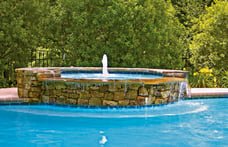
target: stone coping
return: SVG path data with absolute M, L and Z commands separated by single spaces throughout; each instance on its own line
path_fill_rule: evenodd
M 131 79 L 123 80 L 101 79 L 77 79 L 69 78 L 53 77 L 47 78 L 49 77 L 40 77 L 39 80 L 40 81 L 61 82 L 69 82 L 86 83 L 107 83 L 124 84 L 126 83 L 131 84 L 157 84 L 163 82 L 184 82 L 187 80 L 183 78 L 168 77 L 153 79 Z
M 122 84 L 126 83 L 137 84 L 156 84 L 162 82 L 170 82 L 177 81 L 181 82 L 186 81 L 186 76 L 189 71 L 176 70 L 160 69 L 139 68 L 108 68 L 109 73 L 110 72 L 132 72 L 145 73 L 149 73 L 162 74 L 163 78 L 151 79 L 122 79 L 124 80 L 118 79 L 119 80 L 115 79 L 116 80 L 110 79 L 81 79 L 61 78 L 61 72 L 65 72 L 70 71 L 74 72 L 76 71 L 80 72 L 87 71 L 92 71 L 96 72 L 98 71 L 102 72 L 102 67 L 50 67 L 40 68 L 37 67 L 33 68 L 20 68 L 16 69 L 16 72 L 22 71 L 26 71 L 34 73 L 38 73 L 37 76 L 39 81 L 52 81 L 59 82 L 61 81 L 83 83 L 117 83 Z
M 29 70 L 38 71 L 50 71 L 48 70 L 59 71 L 57 70 L 62 71 L 102 71 L 102 67 L 34 67 L 32 68 L 17 68 L 16 71 L 31 71 Z M 112 67 L 108 67 L 108 71 L 115 72 L 139 72 L 156 73 L 181 73 L 185 74 L 190 72 L 189 71 L 177 70 L 163 69 L 159 69 L 141 68 L 122 68 Z

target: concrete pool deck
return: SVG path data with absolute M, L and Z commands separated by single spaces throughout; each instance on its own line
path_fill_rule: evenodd
M 17 88 L 3 88 L 1 89 L 0 90 L 0 101 L 1 103 L 16 102 L 14 103 L 20 102 L 18 103 L 23 102 L 28 102 L 26 101 L 28 100 L 19 98 Z
M 201 98 L 206 97 L 204 98 L 211 97 L 228 97 L 228 88 L 191 88 L 190 93 L 193 99 L 196 98 Z M 6 103 L 12 102 L 17 103 L 27 102 L 27 99 L 23 99 L 18 97 L 18 93 L 17 88 L 4 88 L 0 89 L 0 102 L 3 103 L 5 102 Z

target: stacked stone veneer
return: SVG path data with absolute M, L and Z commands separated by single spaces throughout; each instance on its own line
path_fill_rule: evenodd
M 33 69 L 31 70 L 17 70 L 18 93 L 20 98 L 27 98 L 29 102 L 36 102 L 56 104 L 78 105 L 95 106 L 120 106 L 143 105 L 155 105 L 168 103 L 176 101 L 185 94 L 185 85 L 186 83 L 184 79 L 176 81 L 168 81 L 147 84 L 143 83 L 131 82 L 123 81 L 115 83 L 111 82 L 106 82 L 98 81 L 98 82 L 78 80 L 74 79 L 60 79 L 60 70 L 39 70 Z

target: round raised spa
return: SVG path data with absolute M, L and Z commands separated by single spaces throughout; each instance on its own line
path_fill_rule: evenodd
M 98 67 L 52 67 L 50 68 L 22 68 L 16 69 L 17 75 L 18 93 L 20 98 L 24 98 L 30 102 L 41 103 L 66 105 L 87 106 L 122 106 L 157 105 L 171 103 L 185 96 L 186 92 L 186 80 L 187 71 L 175 70 L 147 69 L 149 68 L 108 68 L 108 74 L 104 75 L 102 73 L 102 68 Z

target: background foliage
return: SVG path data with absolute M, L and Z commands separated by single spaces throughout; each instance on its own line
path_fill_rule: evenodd
M 0 87 L 7 87 L 16 86 L 14 69 L 19 67 L 44 66 L 101 66 L 101 59 L 103 54 L 107 54 L 109 59 L 109 66 L 114 67 L 141 67 L 156 68 L 181 69 L 185 68 L 191 72 L 190 77 L 190 84 L 195 87 L 227 87 L 228 56 L 227 53 L 227 17 L 227 0 L 220 1 L 206 0 L 19 0 L 4 0 L 0 2 Z M 213 71 L 211 76 L 204 75 L 200 70 L 205 68 Z M 209 81 L 207 85 L 199 84 L 206 80 Z M 45 58 L 45 60 L 38 60 L 39 64 L 35 64 L 38 58 Z

